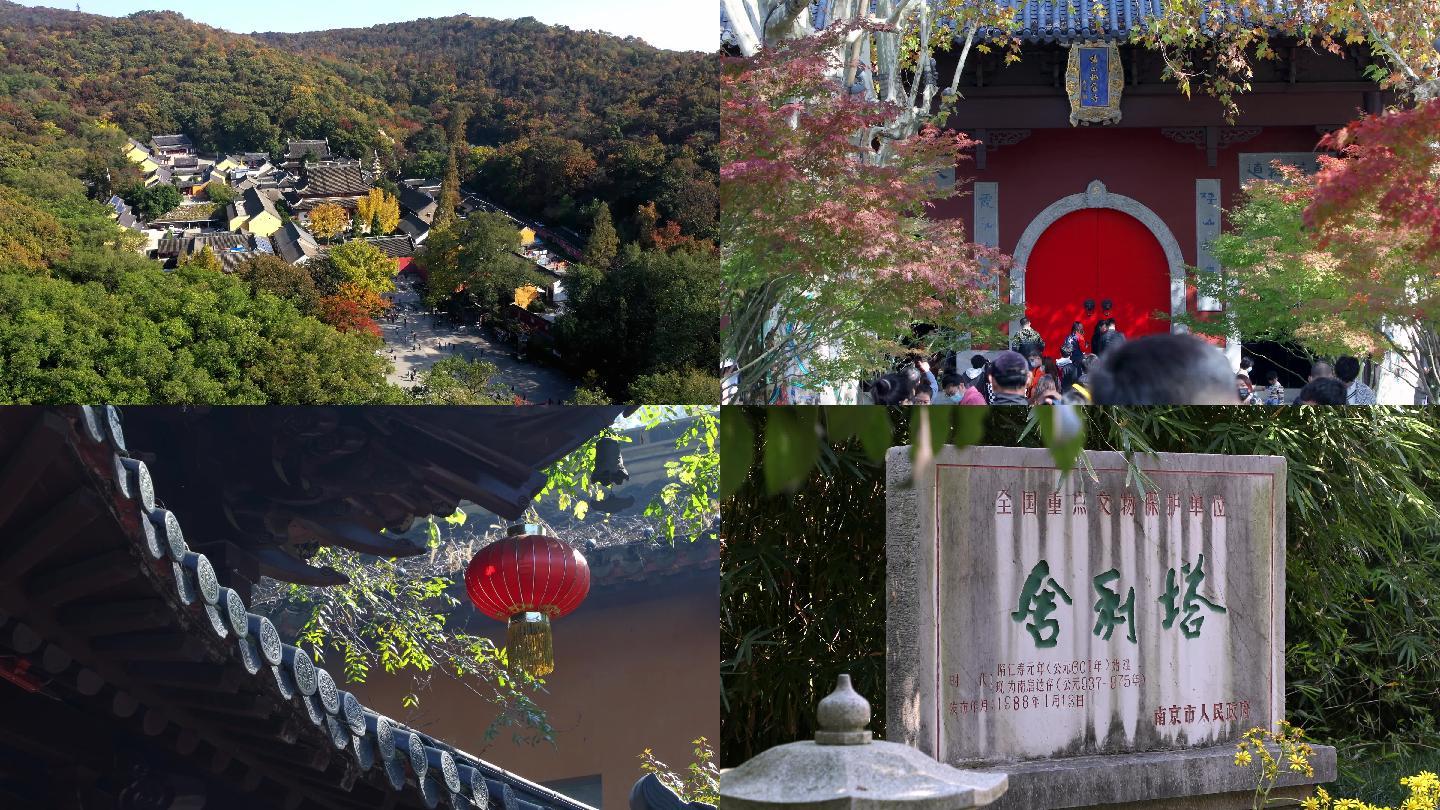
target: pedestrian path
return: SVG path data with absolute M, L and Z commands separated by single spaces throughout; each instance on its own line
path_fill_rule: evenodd
M 574 394 L 575 383 L 559 370 L 518 359 L 513 348 L 490 340 L 474 325 L 452 326 L 446 317 L 431 314 L 427 311 L 412 281 L 397 278 L 397 290 L 388 296 L 394 303 L 391 319 L 380 321 L 384 346 L 380 352 L 394 365 L 387 380 L 407 390 L 419 385 L 426 371 L 440 360 L 457 354 L 470 360 L 484 360 L 498 367 L 497 382 L 528 403 L 542 404 L 567 402 Z

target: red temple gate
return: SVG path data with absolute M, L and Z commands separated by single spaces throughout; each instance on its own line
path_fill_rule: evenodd
M 1098 319 L 1113 317 L 1129 337 L 1169 330 L 1169 322 L 1160 316 L 1170 310 L 1170 276 L 1165 251 L 1144 223 L 1121 211 L 1105 208 L 1087 208 L 1064 215 L 1047 227 L 1029 255 L 1024 275 L 1026 312 L 1045 341 L 1047 354 L 1056 355 L 1074 320 L 1082 321 L 1087 342 Z

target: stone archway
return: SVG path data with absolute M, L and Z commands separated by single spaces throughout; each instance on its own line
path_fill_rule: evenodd
M 1091 182 L 1084 192 L 1061 198 L 1044 209 L 1031 221 L 1022 234 L 1013 254 L 1014 262 L 1010 273 L 1011 303 L 1024 307 L 1026 266 L 1031 254 L 1040 238 L 1050 226 L 1067 214 L 1091 208 L 1105 208 L 1122 212 L 1136 219 L 1146 227 L 1162 248 L 1168 268 L 1170 284 L 1170 313 L 1173 318 L 1185 313 L 1186 305 L 1186 269 L 1180 245 L 1168 227 L 1150 208 L 1131 198 L 1108 191 L 1103 182 L 1097 179 Z M 1185 331 L 1172 321 L 1171 331 Z M 1018 321 L 1012 323 L 1011 332 L 1018 330 Z

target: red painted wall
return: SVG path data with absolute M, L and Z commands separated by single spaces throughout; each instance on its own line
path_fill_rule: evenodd
M 1239 200 L 1238 155 L 1242 152 L 1311 152 L 1321 136 L 1311 126 L 1266 128 L 1250 141 L 1219 150 L 1217 167 L 1208 167 L 1203 149 L 1169 140 L 1157 129 L 1095 128 L 1038 129 L 1019 144 L 988 150 L 986 170 L 977 171 L 969 160 L 959 166 L 958 177 L 999 183 L 999 232 L 1001 249 L 1012 254 L 1024 230 L 1042 210 L 1060 198 L 1082 192 L 1092 180 L 1100 179 L 1110 192 L 1130 197 L 1152 209 L 1168 226 L 1180 245 L 1186 264 L 1196 263 L 1194 180 L 1220 178 L 1224 207 L 1233 207 Z M 934 205 L 933 217 L 961 217 L 973 235 L 973 187 L 967 182 L 956 187 L 964 194 Z M 1187 307 L 1194 309 L 1194 288 L 1187 294 Z

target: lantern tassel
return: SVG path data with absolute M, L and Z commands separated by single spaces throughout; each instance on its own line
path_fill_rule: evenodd
M 523 671 L 535 677 L 543 677 L 554 671 L 553 641 L 550 619 L 546 613 L 537 611 L 527 611 L 511 615 L 507 630 L 507 657 L 512 671 Z

